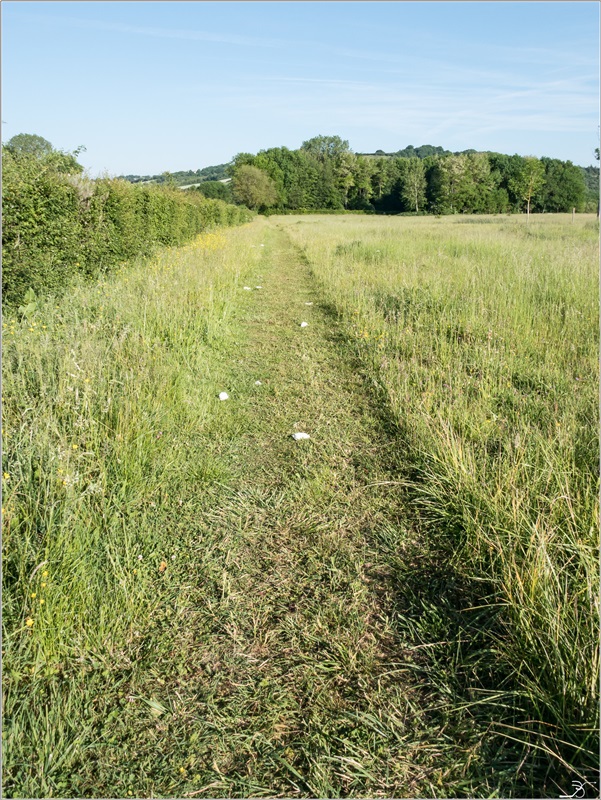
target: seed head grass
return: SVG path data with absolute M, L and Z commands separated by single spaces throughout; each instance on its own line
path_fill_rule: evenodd
M 545 796 L 567 787 L 575 774 L 593 781 L 596 748 L 597 640 L 597 286 L 594 267 L 598 228 L 551 215 L 524 228 L 522 219 L 375 219 L 364 217 L 277 217 L 202 237 L 74 288 L 58 302 L 39 300 L 33 317 L 5 316 L 3 387 L 3 777 L 6 796 L 348 797 Z M 291 435 L 307 431 L 311 439 L 297 443 Z M 231 399 L 217 401 L 225 386 Z
M 489 608 L 488 633 L 483 633 L 490 656 L 478 676 L 470 675 L 473 691 L 487 691 L 486 672 L 495 661 L 497 680 L 512 688 L 508 721 L 490 719 L 493 727 L 584 777 L 596 768 L 598 745 L 598 340 L 598 224 L 585 217 L 573 226 L 566 215 L 534 218 L 528 229 L 521 217 L 385 220 L 282 218 L 278 222 L 305 256 L 326 299 L 336 311 L 347 335 L 399 426 L 407 465 L 407 490 L 430 539 L 462 581 L 482 589 L 469 592 L 474 604 Z

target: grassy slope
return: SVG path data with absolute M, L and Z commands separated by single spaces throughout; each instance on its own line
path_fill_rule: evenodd
M 330 308 L 319 298 L 309 267 L 275 225 L 259 220 L 209 247 L 185 248 L 165 255 L 154 268 L 129 271 L 96 292 L 76 291 L 67 310 L 42 309 L 37 325 L 47 324 L 53 336 L 17 328 L 6 346 L 7 530 L 5 537 L 5 673 L 4 785 L 7 796 L 492 796 L 516 792 L 516 765 L 523 754 L 486 735 L 488 717 L 480 718 L 446 678 L 455 657 L 469 674 L 469 628 L 453 603 L 462 594 L 450 569 L 429 552 L 417 521 L 410 519 L 397 484 L 403 477 L 401 442 L 385 400 L 355 360 Z M 310 432 L 311 441 L 293 442 L 294 430 Z M 36 605 L 44 590 L 47 601 L 43 614 Z M 419 637 L 411 637 L 412 619 L 421 626 Z M 220 390 L 231 394 L 227 403 L 215 399 Z M 87 473 L 83 449 L 94 466 Z M 86 379 L 98 396 L 87 396 Z

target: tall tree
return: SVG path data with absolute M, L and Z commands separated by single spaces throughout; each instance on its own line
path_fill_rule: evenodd
M 372 195 L 376 200 L 380 200 L 384 195 L 389 193 L 391 189 L 393 180 L 394 168 L 393 158 L 380 157 L 372 160 L 373 170 L 371 179 L 372 185 Z
M 328 136 L 320 135 L 303 142 L 301 146 L 302 150 L 312 155 L 321 161 L 337 157 L 350 152 L 349 141 L 343 140 L 338 136 Z
M 545 169 L 545 182 L 540 194 L 537 204 L 537 209 L 553 213 L 568 212 L 574 207 L 578 211 L 584 210 L 587 193 L 587 189 L 583 172 L 580 168 L 573 165 L 570 161 L 564 162 L 557 159 L 551 159 L 542 157 L 541 161 Z
M 350 152 L 346 151 L 339 154 L 336 158 L 332 160 L 332 166 L 335 184 L 340 194 L 344 208 L 348 205 L 349 190 L 355 185 L 355 174 L 356 157 Z
M 272 207 L 277 203 L 278 195 L 274 182 L 267 174 L 257 167 L 249 165 L 242 165 L 235 170 L 232 180 L 233 193 L 236 199 L 252 210 Z
M 430 204 L 437 213 L 457 213 L 465 209 L 463 207 L 468 166 L 467 155 L 451 155 L 449 156 L 432 156 L 432 161 L 428 161 L 429 193 Z
M 511 184 L 513 189 L 518 197 L 527 204 L 527 220 L 529 223 L 530 208 L 533 197 L 542 189 L 545 180 L 544 176 L 545 170 L 544 164 L 537 158 L 532 156 L 523 157 L 522 167 L 515 177 L 511 178 Z
M 47 155 L 53 152 L 53 146 L 49 141 L 38 135 L 22 133 L 14 136 L 6 143 L 6 148 L 16 155 L 22 154 L 35 156 L 39 158 Z
M 371 160 L 357 155 L 355 159 L 353 171 L 353 197 L 356 199 L 354 205 L 358 208 L 369 210 L 373 207 L 368 203 L 372 196 L 372 184 L 371 180 L 374 169 L 373 164 Z
M 417 213 L 424 207 L 426 200 L 426 182 L 425 167 L 423 161 L 417 157 L 413 157 L 401 162 L 401 182 L 400 189 L 401 197 L 409 207 Z

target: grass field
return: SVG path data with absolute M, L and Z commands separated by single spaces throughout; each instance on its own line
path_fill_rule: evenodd
M 9 797 L 337 797 L 545 797 L 568 793 L 575 776 L 598 786 L 598 224 L 594 216 L 519 217 L 379 218 L 352 216 L 262 217 L 239 229 L 209 234 L 99 282 L 76 287 L 58 304 L 40 300 L 32 314 L 3 320 L 3 762 L 4 794 Z M 295 442 L 294 431 L 307 431 L 311 440 Z

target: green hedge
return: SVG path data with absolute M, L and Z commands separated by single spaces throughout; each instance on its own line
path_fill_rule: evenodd
M 2 280 L 3 304 L 12 305 L 21 302 L 29 287 L 37 293 L 58 292 L 79 275 L 93 277 L 109 271 L 119 263 L 140 255 L 147 255 L 157 246 L 183 244 L 199 233 L 218 226 L 234 225 L 249 221 L 255 215 L 247 209 L 169 187 L 152 185 L 136 186 L 119 179 L 90 180 L 80 175 L 67 175 L 57 170 L 49 160 L 13 153 L 3 148 L 2 158 L 3 174 L 2 196 L 3 210 L 3 273 Z

